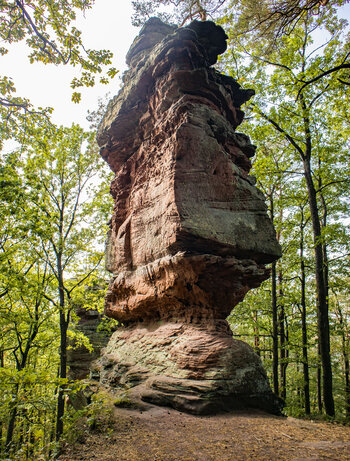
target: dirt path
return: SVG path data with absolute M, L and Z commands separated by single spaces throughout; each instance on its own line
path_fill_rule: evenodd
M 312 422 L 291 418 L 275 417 L 257 412 L 253 413 L 241 412 L 205 417 L 199 417 L 181 413 L 168 409 L 154 407 L 146 411 L 116 409 L 117 430 L 110 435 L 93 434 L 83 443 L 67 448 L 64 454 L 60 456 L 59 461 L 95 460 L 102 461 L 242 461 L 248 460 L 269 461 L 289 461 L 350 460 L 350 427 L 326 423 Z

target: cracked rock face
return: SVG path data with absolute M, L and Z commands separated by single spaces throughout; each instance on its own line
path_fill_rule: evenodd
M 280 257 L 280 250 L 272 224 L 267 216 L 264 198 L 249 173 L 255 149 L 247 136 L 235 131 L 244 118 L 240 106 L 255 93 L 251 90 L 244 90 L 230 77 L 221 74 L 211 67 L 226 48 L 226 35 L 222 29 L 211 22 L 193 22 L 187 27 L 176 29 L 152 17 L 144 26 L 128 52 L 127 59 L 130 69 L 124 76 L 124 87 L 110 103 L 98 131 L 98 140 L 102 155 L 116 174 L 110 187 L 115 203 L 106 249 L 106 267 L 113 275 L 106 297 L 106 314 L 122 322 L 124 327 L 115 332 L 96 367 L 102 382 L 116 389 L 128 389 L 145 400 L 191 412 L 202 413 L 243 405 L 263 408 L 273 412 L 279 412 L 280 404 L 272 393 L 259 358 L 248 345 L 233 339 L 225 318 L 250 289 L 259 286 L 270 274 L 264 265 Z

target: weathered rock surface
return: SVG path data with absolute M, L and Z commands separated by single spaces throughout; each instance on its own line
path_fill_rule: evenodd
M 278 413 L 280 402 L 271 392 L 267 378 L 259 357 L 248 344 L 233 338 L 226 320 L 218 320 L 205 323 L 165 321 L 134 325 L 116 331 L 111 339 L 95 369 L 99 374 L 101 383 L 109 388 L 129 389 L 129 397 L 138 398 L 150 403 L 168 406 L 195 414 L 206 414 L 230 409 L 253 407 Z
M 71 341 L 70 347 L 67 353 L 67 360 L 69 368 L 69 377 L 74 380 L 87 378 L 89 376 L 91 363 L 99 357 L 101 352 L 102 348 L 106 346 L 111 335 L 112 334 L 99 328 L 102 320 L 101 314 L 95 309 L 90 309 L 78 308 L 75 312 L 78 317 L 78 321 L 76 327 L 77 331 L 83 334 L 89 341 L 92 348 L 90 351 L 84 344 L 77 345 L 75 340 Z
M 110 103 L 98 131 L 98 140 L 102 155 L 116 175 L 110 187 L 115 203 L 106 250 L 106 268 L 114 274 L 106 296 L 106 314 L 128 325 L 114 334 L 101 360 L 96 366 L 104 383 L 117 388 L 131 388 L 144 399 L 199 413 L 237 406 L 238 402 L 279 412 L 279 404 L 272 394 L 259 358 L 246 344 L 233 339 L 225 319 L 235 305 L 242 300 L 249 289 L 259 286 L 270 274 L 264 265 L 280 257 L 280 250 L 272 224 L 267 216 L 264 198 L 249 173 L 255 149 L 248 137 L 234 131 L 244 118 L 240 106 L 255 93 L 251 90 L 244 90 L 230 77 L 221 74 L 211 67 L 226 48 L 226 35 L 221 28 L 210 22 L 192 22 L 188 27 L 177 29 L 152 18 L 143 28 L 130 49 L 127 58 L 130 69 L 124 76 L 124 87 Z

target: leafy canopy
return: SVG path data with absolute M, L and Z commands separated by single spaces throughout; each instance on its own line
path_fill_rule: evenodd
M 134 14 L 132 18 L 133 25 L 138 26 L 142 25 L 146 20 L 153 16 L 159 16 L 163 21 L 176 23 L 182 26 L 187 22 L 196 19 L 205 21 L 206 20 L 213 19 L 217 15 L 221 8 L 227 0 L 161 0 L 157 1 L 147 0 L 133 0 L 132 5 L 134 10 Z
M 118 71 L 112 66 L 112 53 L 108 50 L 97 50 L 85 48 L 82 39 L 82 33 L 74 24 L 77 14 L 91 8 L 95 0 L 0 0 L 0 38 L 1 42 L 0 55 L 6 55 L 13 43 L 25 42 L 29 49 L 29 62 L 40 62 L 47 64 L 78 66 L 81 70 L 80 78 L 75 77 L 71 83 L 71 87 L 75 90 L 82 87 L 90 87 L 95 85 L 96 75 L 100 75 L 99 82 L 107 85 L 109 79 L 114 77 Z M 15 95 L 16 91 L 13 80 L 7 76 L 0 74 L 0 148 L 4 140 L 9 138 L 16 139 L 22 142 L 28 137 L 32 128 L 45 122 L 52 111 L 49 107 L 34 109 L 27 97 L 19 97 Z M 72 97 L 73 102 L 80 102 L 81 95 L 78 91 L 74 91 Z

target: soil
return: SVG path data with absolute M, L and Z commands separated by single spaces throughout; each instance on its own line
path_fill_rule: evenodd
M 289 461 L 350 460 L 350 427 L 329 423 L 273 416 L 260 412 L 239 412 L 209 416 L 195 416 L 160 407 L 150 407 L 145 410 L 116 409 L 115 414 L 116 423 L 115 430 L 107 433 L 92 433 L 83 443 L 67 446 L 58 460 L 63 461 L 92 460 L 105 461 L 244 461 L 248 460 L 267 461 Z

